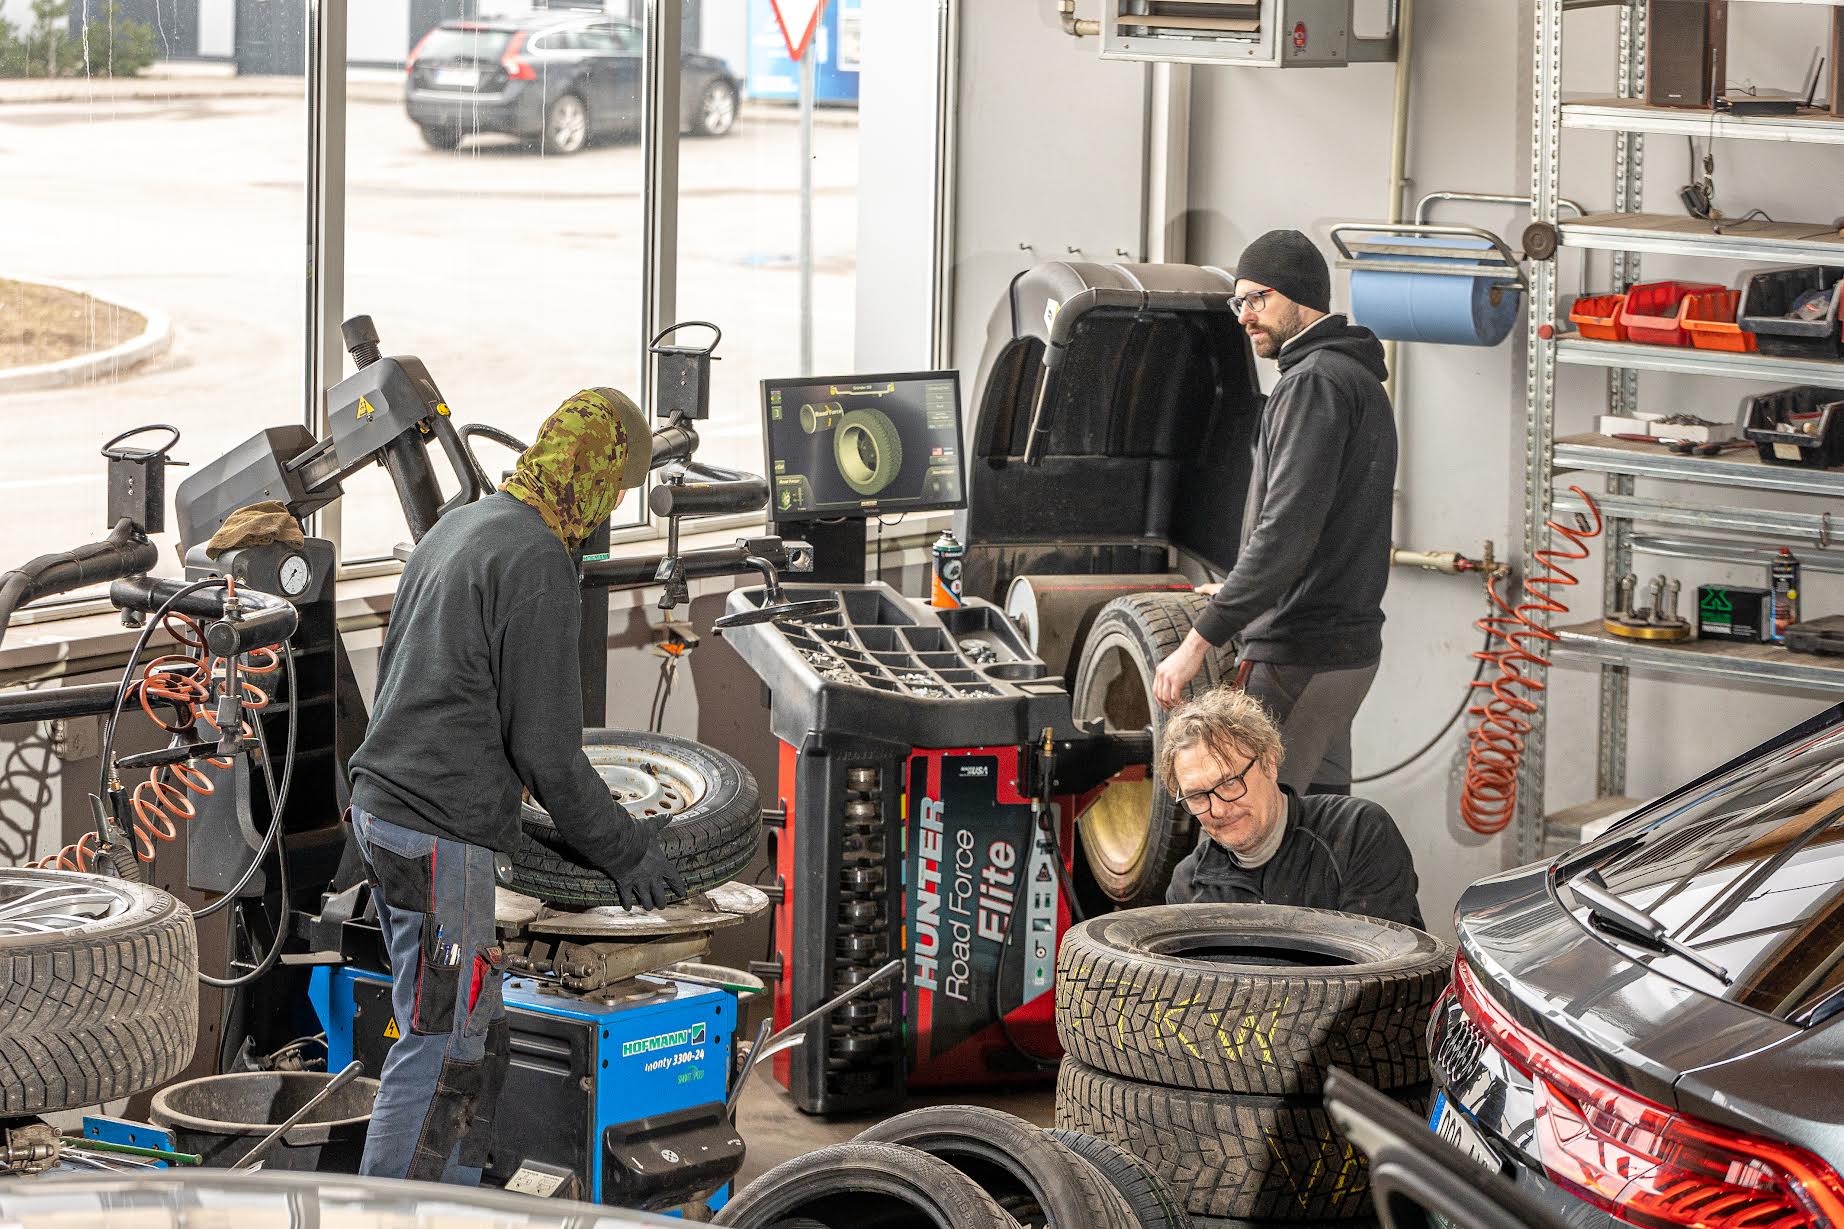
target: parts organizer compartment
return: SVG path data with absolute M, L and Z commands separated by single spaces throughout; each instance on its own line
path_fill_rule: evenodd
M 1813 266 L 1769 270 L 1751 275 L 1745 284 L 1737 314 L 1740 328 L 1755 335 L 1762 354 L 1791 357 L 1836 358 L 1841 352 L 1839 305 L 1844 269 Z M 1822 304 L 1822 315 L 1793 315 L 1803 302 Z
M 1666 280 L 1635 285 L 1627 293 L 1621 314 L 1630 341 L 1669 346 L 1687 346 L 1691 344 L 1690 336 L 1679 322 L 1680 306 L 1688 295 L 1724 290 L 1720 285 Z
M 1740 419 L 1745 438 L 1755 443 L 1762 462 L 1825 469 L 1844 461 L 1844 391 L 1811 386 L 1798 386 L 1744 398 Z

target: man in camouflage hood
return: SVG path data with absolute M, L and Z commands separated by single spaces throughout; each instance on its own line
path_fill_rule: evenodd
M 648 470 L 651 440 L 646 420 L 629 399 L 612 389 L 587 389 L 570 398 L 546 421 L 501 491 L 446 515 L 420 540 L 401 578 L 380 660 L 377 694 L 368 734 L 351 760 L 353 834 L 368 868 L 393 975 L 393 1013 L 402 1035 L 387 1055 L 361 1165 L 366 1174 L 478 1184 L 509 1052 L 494 915 L 494 853 L 510 853 L 519 837 L 520 791 L 529 789 L 583 864 L 603 872 L 629 907 L 657 909 L 685 889 L 657 839 L 669 816 L 637 822 L 618 805 L 583 753 L 579 651 L 580 589 L 574 552 Z

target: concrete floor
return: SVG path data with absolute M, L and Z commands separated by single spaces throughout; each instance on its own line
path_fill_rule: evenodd
M 830 1118 L 806 1115 L 796 1108 L 785 1089 L 772 1079 L 758 1075 L 747 1089 L 738 1108 L 737 1122 L 749 1151 L 738 1181 L 738 1188 L 782 1162 L 832 1144 L 846 1142 L 867 1127 L 894 1115 L 892 1111 Z M 1041 1086 L 1024 1089 L 957 1089 L 912 1096 L 904 1109 L 943 1104 L 976 1104 L 1000 1109 L 1045 1127 L 1054 1124 L 1054 1082 L 1049 1076 Z

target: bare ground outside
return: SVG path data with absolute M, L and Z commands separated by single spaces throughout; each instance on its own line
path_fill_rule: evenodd
M 147 320 L 138 313 L 83 293 L 45 285 L 0 279 L 0 370 L 46 364 L 105 350 L 136 338 L 147 328 Z

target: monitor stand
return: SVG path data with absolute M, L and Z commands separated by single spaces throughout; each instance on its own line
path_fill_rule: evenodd
M 834 521 L 783 521 L 777 530 L 784 539 L 805 541 L 814 549 L 814 570 L 810 575 L 804 574 L 787 578 L 801 583 L 865 584 L 867 567 L 867 522 L 863 518 L 852 517 Z

